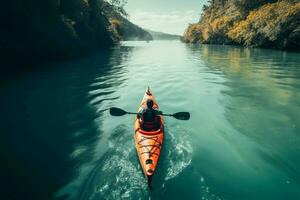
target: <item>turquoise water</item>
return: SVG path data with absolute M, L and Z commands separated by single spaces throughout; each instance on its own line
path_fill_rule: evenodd
M 300 198 L 300 54 L 296 53 L 225 46 L 189 45 L 176 41 L 125 42 L 105 53 L 96 53 L 81 59 L 42 67 L 21 77 L 1 87 L 0 109 L 5 113 L 1 116 L 1 156 L 4 163 L 0 172 L 6 176 L 6 194 L 12 191 L 16 197 L 20 196 L 32 199 L 60 198 L 73 199 L 181 199 L 238 200 L 261 200 L 265 199 L 280 200 L 296 200 Z M 106 109 L 113 106 L 120 107 L 128 111 L 135 111 L 148 85 L 152 88 L 161 109 L 166 113 L 188 111 L 192 114 L 190 121 L 179 121 L 173 118 L 166 118 L 166 127 L 165 142 L 159 166 L 153 181 L 153 190 L 149 191 L 136 154 L 133 133 L 134 116 L 111 117 Z

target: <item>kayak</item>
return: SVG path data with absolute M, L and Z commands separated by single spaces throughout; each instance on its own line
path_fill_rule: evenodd
M 144 130 L 141 124 L 140 119 L 136 118 L 134 132 L 135 130 L 135 141 L 137 153 L 139 158 L 140 164 L 146 177 L 148 182 L 148 186 L 151 187 L 151 182 L 159 160 L 163 143 L 164 135 L 164 119 L 160 114 L 159 119 L 160 124 L 158 129 L 148 130 Z M 154 104 L 153 105 L 154 110 L 159 108 L 158 104 L 152 92 L 149 87 L 146 92 L 144 96 L 138 109 L 144 108 L 148 107 L 146 106 L 147 99 L 152 99 Z

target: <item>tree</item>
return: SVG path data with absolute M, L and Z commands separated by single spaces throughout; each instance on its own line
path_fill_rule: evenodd
M 113 7 L 115 11 L 119 13 L 124 17 L 128 17 L 129 15 L 124 8 L 124 7 L 127 3 L 128 0 L 108 0 L 108 1 Z

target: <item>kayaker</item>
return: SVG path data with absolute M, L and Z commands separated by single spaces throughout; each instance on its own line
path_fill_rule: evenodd
M 139 118 L 143 128 L 143 129 L 148 130 L 154 129 L 156 130 L 160 127 L 160 123 L 159 116 L 160 115 L 163 113 L 157 109 L 154 109 L 153 106 L 154 102 L 152 101 L 154 100 L 148 99 L 146 103 L 147 107 L 146 109 L 142 107 L 141 108 L 138 113 L 137 116 L 138 120 Z

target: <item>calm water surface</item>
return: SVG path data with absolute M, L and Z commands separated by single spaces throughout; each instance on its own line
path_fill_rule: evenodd
M 223 46 L 193 46 L 174 41 L 156 42 L 148 43 L 142 42 L 125 42 L 105 53 L 97 53 L 78 60 L 44 66 L 2 86 L 0 90 L 0 116 L 1 194 L 10 199 L 47 199 L 51 198 L 66 199 L 165 199 L 252 200 L 270 199 L 275 200 L 300 200 L 300 54 L 277 51 Z M 153 192 L 149 191 L 136 154 L 133 133 L 134 116 L 110 117 L 107 109 L 113 105 L 135 112 L 148 85 L 152 88 L 162 110 L 166 113 L 189 111 L 192 117 L 189 121 L 179 121 L 172 118 L 166 118 L 165 144 L 157 172 L 153 184 Z

